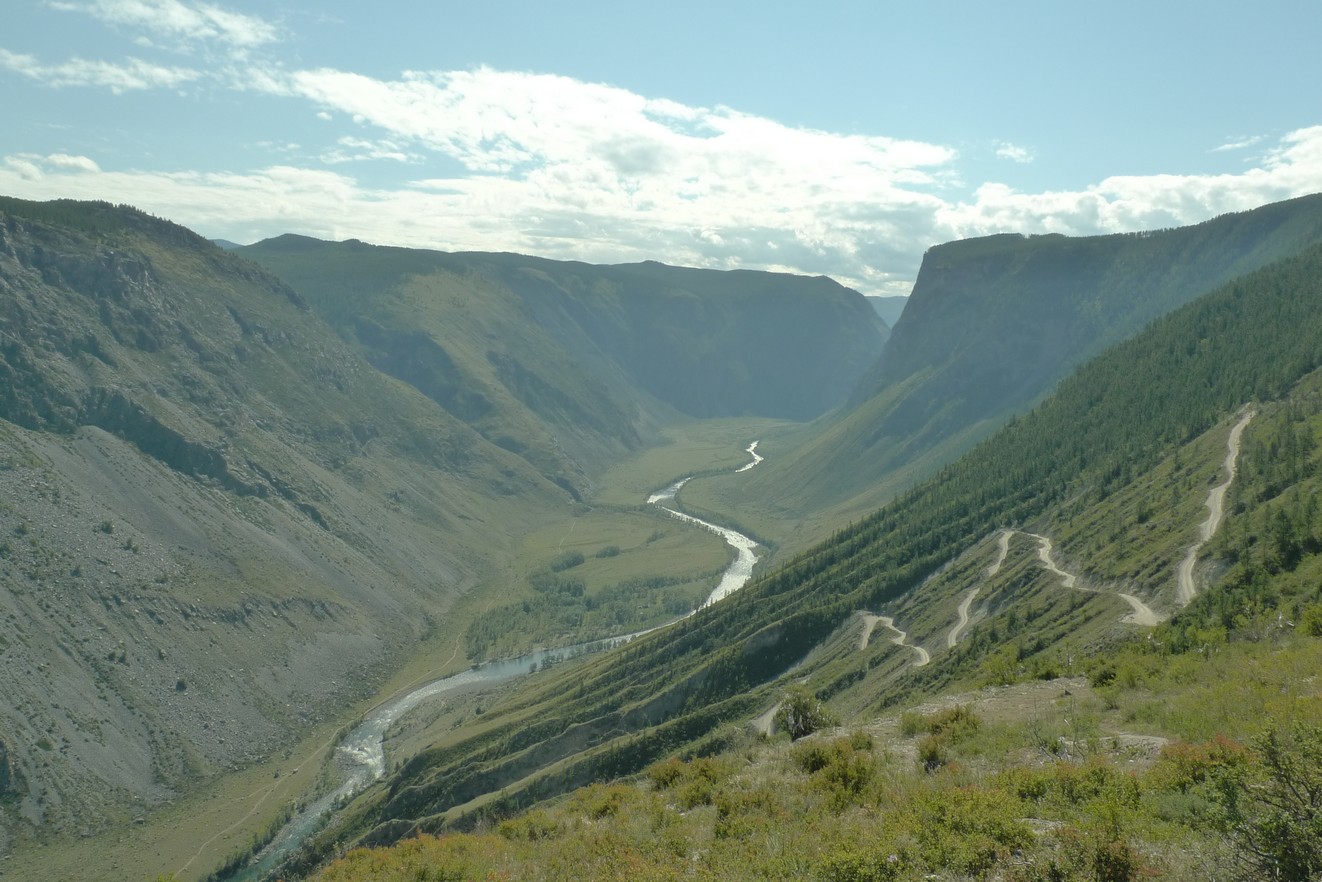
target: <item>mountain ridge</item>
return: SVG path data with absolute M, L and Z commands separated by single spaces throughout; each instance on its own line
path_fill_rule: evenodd
M 790 511 L 834 509 L 846 517 L 859 517 L 987 437 L 1014 415 L 1028 410 L 1087 357 L 1134 334 L 1152 320 L 1238 276 L 1322 241 L 1322 197 L 1322 193 L 1215 218 L 1197 225 L 1160 231 L 1089 237 L 999 235 L 935 245 L 926 252 L 915 288 L 883 351 L 854 391 L 846 408 L 829 417 L 739 490 L 755 499 L 775 492 Z M 739 498 L 731 494 L 724 502 L 737 505 Z
M 858 610 L 893 609 L 970 548 L 991 540 L 1006 524 L 1030 524 L 1052 511 L 1099 505 L 1180 448 L 1203 437 L 1250 400 L 1277 400 L 1322 364 L 1317 303 L 1322 247 L 1260 270 L 1174 312 L 1074 373 L 1046 403 L 894 503 L 749 586 L 726 602 L 567 675 L 577 684 L 559 700 L 553 682 L 485 712 L 481 734 L 448 738 L 411 761 L 329 836 L 342 838 L 350 829 L 379 844 L 413 832 L 436 832 L 477 812 L 516 808 L 594 779 L 629 774 L 681 745 L 701 756 L 722 725 L 756 716 L 767 688 L 852 620 Z M 1132 627 L 1121 620 L 1129 608 L 1119 597 L 1043 588 L 1043 606 L 1015 618 L 1014 637 L 1032 622 L 1021 651 L 1032 657 L 1075 629 L 1080 604 L 1108 604 L 1113 616 L 1091 639 L 1105 639 L 1104 631 Z M 922 668 L 923 677 L 939 679 L 999 645 L 993 629 L 980 627 L 941 663 Z M 870 661 L 835 669 L 818 693 L 828 696 L 869 680 Z M 918 675 L 896 672 L 885 701 L 899 701 Z M 1012 570 L 1037 579 L 1044 569 L 1017 552 Z M 1208 598 L 1191 608 L 1172 633 L 1190 633 Z M 1223 439 L 1210 455 L 1208 469 L 1221 465 Z M 1170 549 L 1171 590 L 1181 546 Z M 499 789 L 500 799 L 480 798 Z

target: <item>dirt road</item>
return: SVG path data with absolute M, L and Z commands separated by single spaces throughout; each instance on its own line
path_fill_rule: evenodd
M 1177 571 L 1177 598 L 1180 605 L 1185 606 L 1192 601 L 1197 592 L 1193 577 L 1193 572 L 1199 551 L 1215 532 L 1223 517 L 1225 496 L 1236 475 L 1242 433 L 1255 414 L 1250 409 L 1231 430 L 1227 445 L 1227 453 L 1223 466 L 1227 476 L 1223 482 L 1210 490 L 1205 505 L 1209 512 L 1207 519 L 1199 526 L 1199 538 L 1188 550 Z

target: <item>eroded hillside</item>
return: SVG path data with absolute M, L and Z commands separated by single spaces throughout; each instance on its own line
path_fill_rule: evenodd
M 0 695 L 0 738 L 6 755 L 8 832 L 85 833 L 120 823 L 211 775 L 265 757 L 311 725 L 363 697 L 416 642 L 443 622 L 447 609 L 501 553 L 501 540 L 481 525 L 495 519 L 515 531 L 568 501 L 568 494 L 401 383 L 379 373 L 337 338 L 285 284 L 178 227 L 111 205 L 12 203 L 0 217 L 0 402 L 3 406 L 0 574 L 6 680 Z
M 1218 565 L 1195 562 L 1203 589 L 1187 608 L 1177 588 L 1178 563 L 1197 540 L 1209 489 L 1221 483 L 1232 431 L 1242 431 L 1246 452 L 1265 442 L 1257 432 L 1284 412 L 1313 422 L 1319 350 L 1318 278 L 1322 251 L 1315 249 L 1258 271 L 1170 315 L 1077 372 L 1043 405 L 891 505 L 710 609 L 579 669 L 537 683 L 485 712 L 480 727 L 449 733 L 403 766 L 386 787 L 368 794 L 328 838 L 357 834 L 376 842 L 472 821 L 478 813 L 509 810 L 593 780 L 634 772 L 677 749 L 703 753 L 719 745 L 723 725 L 751 720 L 771 704 L 785 677 L 808 678 L 818 695 L 859 709 L 889 704 L 967 677 L 1032 669 L 1058 671 L 1168 617 L 1166 650 L 1182 651 L 1210 629 L 1232 627 L 1237 585 L 1260 586 L 1263 572 L 1314 566 L 1316 519 L 1286 506 L 1281 538 L 1248 541 L 1234 555 L 1249 570 L 1217 580 Z M 1273 581 L 1282 616 L 1302 614 L 1315 600 L 1294 577 Z M 895 641 L 859 640 L 859 611 L 888 618 Z M 959 631 L 959 610 L 971 589 L 981 586 Z M 1301 487 L 1279 504 L 1303 505 L 1309 493 Z M 1115 560 L 1113 545 L 1133 549 L 1130 559 Z M 1246 405 L 1263 411 L 1245 430 Z

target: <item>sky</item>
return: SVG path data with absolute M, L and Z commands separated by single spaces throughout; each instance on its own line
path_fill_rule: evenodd
M 867 294 L 908 294 L 927 247 L 949 240 L 1001 232 L 1094 234 L 1180 226 L 1322 189 L 1322 4 L 1313 0 L 1110 2 L 799 2 L 533 3 L 508 0 L 266 0 L 5 0 L 0 30 L 0 194 L 30 199 L 77 198 L 130 204 L 213 237 L 245 243 L 285 233 L 446 250 L 508 251 L 601 263 L 640 261 L 828 275 Z

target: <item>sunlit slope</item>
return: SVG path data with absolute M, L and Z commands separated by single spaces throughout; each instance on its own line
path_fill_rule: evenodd
M 1235 278 L 1322 240 L 1322 196 L 1310 196 L 1222 217 L 1195 226 L 1139 234 L 1087 237 L 1001 235 L 934 246 L 926 253 L 913 293 L 883 353 L 855 392 L 847 409 L 822 424 L 815 438 L 769 461 L 766 470 L 733 493 L 729 503 L 775 498 L 786 512 L 836 511 L 833 522 L 861 515 L 922 475 L 930 474 L 1042 398 L 1072 369 L 1105 348 L 1134 334 L 1154 319 Z
M 568 505 L 570 495 L 410 387 L 373 369 L 279 280 L 180 227 L 107 203 L 0 201 L 0 611 L 7 624 L 0 648 L 7 674 L 0 683 L 0 739 L 5 757 L 4 826 L 18 835 L 92 833 L 180 795 L 212 776 L 262 758 L 364 696 L 425 636 L 443 626 L 452 603 L 509 553 L 512 540 Z
M 996 558 L 999 532 L 1014 529 L 999 576 L 1005 610 L 1045 646 L 1055 639 L 1077 639 L 1081 646 L 1100 645 L 1136 626 L 1127 593 L 1162 616 L 1178 611 L 1169 591 L 1150 581 L 1176 562 L 1196 532 L 1201 493 L 1182 494 L 1170 521 L 1188 523 L 1152 539 L 1147 553 L 1115 572 L 1093 563 L 1069 516 L 1118 519 L 1117 527 L 1143 535 L 1154 518 L 1139 519 L 1125 489 L 1143 475 L 1163 492 L 1210 481 L 1224 457 L 1225 434 L 1246 404 L 1276 402 L 1322 363 L 1322 249 L 1315 248 L 1254 273 L 1167 316 L 1066 379 L 1055 395 L 914 490 L 712 609 L 564 676 L 532 681 L 518 696 L 485 711 L 479 728 L 460 731 L 408 762 L 386 787 L 371 793 L 332 838 L 376 828 L 377 840 L 444 825 L 449 810 L 496 801 L 516 805 L 573 785 L 634 770 L 683 744 L 700 743 L 726 723 L 750 719 L 766 707 L 769 685 L 824 644 L 846 646 L 860 610 L 893 616 L 899 629 L 930 652 L 931 663 L 917 668 L 904 646 L 878 659 L 897 670 L 889 695 L 958 676 L 1006 644 L 976 620 L 951 653 L 941 651 L 968 581 L 951 581 L 940 604 L 923 610 L 923 582 L 939 573 L 983 574 Z M 857 670 L 838 669 L 828 693 L 875 681 L 866 656 Z M 1196 615 L 1213 595 L 1189 608 Z M 889 645 L 873 639 L 878 654 Z
M 527 811 L 511 813 L 513 799 L 479 798 L 455 812 L 463 830 L 480 814 L 489 820 L 473 832 L 408 840 L 390 849 L 352 852 L 313 878 L 395 879 L 425 874 L 503 872 L 548 878 L 617 878 L 621 875 L 706 873 L 719 878 L 916 878 L 1045 869 L 1051 878 L 1174 879 L 1312 878 L 1320 846 L 1307 783 L 1317 775 L 1322 718 L 1315 677 L 1322 647 L 1322 370 L 1314 370 L 1275 396 L 1234 411 L 1146 468 L 1136 463 L 1112 493 L 1068 495 L 1028 522 L 995 529 L 893 602 L 849 616 L 772 689 L 756 688 L 758 717 L 726 725 L 701 743 L 682 743 L 633 779 L 599 781 Z M 777 705 L 798 691 L 843 724 L 790 745 L 783 733 L 762 737 Z M 1186 606 L 1174 586 L 1184 549 L 1196 549 L 1196 598 Z M 1222 487 L 1230 511 L 1204 547 L 1196 526 Z M 641 736 L 606 749 L 620 754 L 647 743 Z M 1151 603 L 1157 621 L 1136 618 Z

